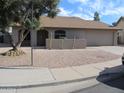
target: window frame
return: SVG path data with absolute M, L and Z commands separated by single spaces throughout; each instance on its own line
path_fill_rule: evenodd
M 57 39 L 62 39 L 66 38 L 66 31 L 62 30 L 56 30 L 55 33 L 54 38 Z

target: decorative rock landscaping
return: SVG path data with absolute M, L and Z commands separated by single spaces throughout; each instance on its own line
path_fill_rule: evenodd
M 100 63 L 109 61 L 117 59 L 121 57 L 120 55 L 112 54 L 114 53 L 107 52 L 97 49 L 77 49 L 71 50 L 73 49 L 61 50 L 55 50 L 39 49 L 33 49 L 33 52 L 31 52 L 31 48 L 22 48 L 21 51 L 22 49 L 25 53 L 25 55 L 12 57 L 8 56 L 0 56 L 0 66 L 18 66 L 31 66 L 31 62 L 33 62 L 33 66 L 35 67 L 39 67 L 54 68 L 60 68 L 72 66 L 78 66 L 87 64 Z M 0 48 L 0 53 L 4 53 L 6 51 L 10 49 L 6 48 Z M 13 53 L 13 56 L 18 54 L 16 54 L 11 51 L 11 52 L 7 54 Z M 23 55 L 23 52 L 22 53 Z M 32 53 L 34 54 L 31 54 Z M 31 61 L 32 60 L 34 61 Z

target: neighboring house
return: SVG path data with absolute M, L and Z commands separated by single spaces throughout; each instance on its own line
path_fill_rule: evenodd
M 115 25 L 115 27 L 121 28 L 123 30 L 118 31 L 118 43 L 120 44 L 124 44 L 124 17 L 120 17 L 120 18 Z
M 112 27 L 104 23 L 97 21 L 92 21 L 86 20 L 76 17 L 60 17 L 58 16 L 54 18 L 54 19 L 43 16 L 40 20 L 41 22 L 40 27 L 42 27 L 42 30 L 35 31 L 31 31 L 30 33 L 24 41 L 23 44 L 24 45 L 37 47 L 38 46 L 44 46 L 48 45 L 46 41 L 46 39 L 53 39 L 51 40 L 60 39 L 73 39 L 71 40 L 77 39 L 81 39 L 86 40 L 88 46 L 108 46 L 117 45 L 117 31 L 120 30 L 116 27 Z M 14 42 L 17 42 L 18 40 L 18 33 L 17 28 L 19 27 L 14 27 L 12 35 L 13 35 Z

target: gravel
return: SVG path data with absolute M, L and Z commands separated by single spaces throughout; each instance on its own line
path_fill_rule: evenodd
M 116 59 L 120 57 L 121 56 L 117 55 L 107 52 L 100 50 L 94 49 L 96 50 L 92 49 L 81 49 L 77 50 L 34 50 L 34 66 L 38 66 L 52 68 L 59 68 L 61 67 L 76 66 L 88 64 L 99 63 L 112 60 Z
M 33 49 L 33 61 L 34 65 L 32 66 L 36 67 L 40 67 L 55 68 L 59 68 L 71 66 L 76 66 L 88 64 L 99 63 L 112 60 L 122 57 L 119 55 L 113 54 L 111 53 L 96 49 L 82 49 L 66 50 L 53 50 L 37 49 Z M 23 49 L 26 53 L 27 54 L 22 56 L 16 57 L 8 57 L 0 56 L 0 66 L 6 66 L 4 67 L 11 66 L 9 67 L 16 66 L 30 66 L 31 64 L 31 48 L 23 48 Z M 0 53 L 2 53 L 10 49 L 8 48 L 0 48 Z

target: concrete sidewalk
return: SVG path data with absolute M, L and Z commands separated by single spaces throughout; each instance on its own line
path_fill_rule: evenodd
M 121 65 L 121 61 L 122 60 L 118 59 L 113 61 L 102 63 L 93 64 L 87 65 L 79 66 L 63 68 L 54 69 L 42 68 L 10 68 L 1 68 L 0 71 L 0 88 L 9 88 L 28 86 L 43 84 L 59 82 L 71 81 L 75 80 L 84 79 L 101 75 L 101 74 L 116 73 L 123 73 L 124 71 L 124 67 L 119 65 Z

